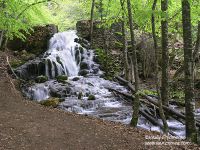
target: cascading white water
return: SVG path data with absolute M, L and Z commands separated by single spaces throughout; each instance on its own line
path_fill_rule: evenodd
M 46 55 L 43 55 L 48 57 L 45 57 L 46 63 L 45 61 L 46 68 L 46 76 L 54 78 L 56 75 L 56 71 L 58 76 L 64 74 L 70 76 L 74 76 L 78 75 L 79 68 L 79 64 L 76 63 L 75 56 L 75 48 L 78 44 L 73 41 L 75 40 L 73 39 L 78 38 L 75 31 L 66 31 L 68 32 L 63 32 L 55 34 L 50 40 L 49 49 L 45 54 Z M 50 74 L 51 72 L 51 76 Z

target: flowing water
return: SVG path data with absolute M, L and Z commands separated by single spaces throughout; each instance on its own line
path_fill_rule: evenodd
M 48 51 L 40 58 L 44 65 L 45 70 L 44 74 L 50 79 L 44 83 L 36 83 L 30 86 L 26 86 L 23 90 L 26 95 L 31 99 L 39 101 L 47 99 L 50 97 L 55 96 L 65 100 L 59 104 L 59 108 L 68 111 L 80 114 L 89 115 L 107 120 L 120 122 L 125 124 L 129 124 L 132 116 L 132 106 L 114 95 L 114 94 L 107 89 L 112 88 L 122 92 L 129 92 L 126 88 L 122 86 L 115 82 L 109 81 L 100 77 L 104 73 L 99 69 L 99 65 L 92 60 L 95 56 L 94 51 L 89 49 L 84 48 L 79 44 L 74 41 L 78 38 L 75 31 L 69 31 L 67 32 L 57 33 L 51 38 Z M 184 136 L 185 129 L 184 125 L 172 119 L 169 119 L 168 122 L 170 128 L 179 136 Z M 149 130 L 160 131 L 159 127 L 154 126 L 141 116 L 139 120 L 138 127 L 144 128 Z M 54 78 L 59 75 L 66 75 L 69 77 L 66 83 L 60 83 Z M 95 100 L 87 100 L 91 95 L 95 97 Z M 18 72 L 28 72 L 23 70 Z M 83 41 L 87 46 L 87 42 Z M 23 66 L 22 68 L 27 68 Z

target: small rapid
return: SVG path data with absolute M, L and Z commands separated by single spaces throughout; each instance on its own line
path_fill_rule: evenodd
M 80 114 L 88 115 L 100 118 L 107 120 L 120 122 L 125 124 L 129 124 L 131 120 L 133 111 L 131 104 L 126 102 L 118 97 L 112 92 L 108 90 L 111 88 L 123 92 L 129 92 L 126 88 L 113 81 L 106 80 L 102 78 L 103 72 L 99 69 L 99 65 L 94 60 L 95 54 L 93 50 L 89 49 L 89 43 L 82 39 L 81 41 L 77 36 L 75 31 L 68 31 L 66 32 L 58 33 L 53 36 L 50 41 L 49 48 L 39 60 L 31 62 L 37 64 L 33 67 L 37 70 L 33 72 L 35 76 L 44 75 L 48 77 L 48 81 L 41 83 L 36 83 L 29 85 L 27 85 L 22 89 L 26 96 L 33 100 L 40 101 L 46 100 L 51 97 L 58 97 L 63 100 L 58 107 L 63 110 Z M 185 132 L 184 125 L 172 119 L 169 119 L 168 122 L 171 129 L 179 136 L 184 136 Z M 155 131 L 161 131 L 159 127 L 154 126 L 150 123 L 141 115 L 137 126 L 145 129 Z M 31 76 L 32 72 L 29 72 L 30 68 L 24 65 L 18 71 L 21 76 Z M 55 78 L 61 75 L 69 76 L 65 82 L 60 82 Z M 42 66 L 40 68 L 37 66 Z M 46 71 L 39 71 L 44 70 Z

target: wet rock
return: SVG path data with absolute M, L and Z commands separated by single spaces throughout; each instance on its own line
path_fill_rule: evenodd
M 57 81 L 61 83 L 66 83 L 66 80 L 68 80 L 68 76 L 64 75 L 60 75 L 56 77 Z
M 75 54 L 75 59 L 78 65 L 80 62 L 80 51 L 78 49 Z
M 71 80 L 73 81 L 77 81 L 81 78 L 78 77 L 75 77 Z
M 40 75 L 42 76 L 39 76 L 35 79 L 36 83 L 43 83 L 47 81 L 48 79 L 48 77 L 46 76 Z
M 78 97 L 78 99 L 82 99 L 83 95 L 83 93 L 81 92 L 79 92 Z
M 89 95 L 88 100 L 95 100 L 97 98 L 93 95 Z
M 14 70 L 17 75 L 21 78 L 25 80 L 35 78 L 38 76 L 43 75 L 45 75 L 45 64 L 42 59 L 37 58 L 33 60 L 31 60 L 29 61 L 19 67 L 18 67 Z
M 85 69 L 80 71 L 79 70 L 79 74 L 80 76 L 84 76 L 84 77 L 88 75 L 89 73 L 89 71 Z
M 79 50 L 82 55 L 84 52 L 84 51 L 83 47 L 79 47 Z
M 90 68 L 88 64 L 89 63 L 82 61 L 84 62 L 81 62 L 80 66 L 80 70 L 86 69 L 87 70 L 91 69 Z

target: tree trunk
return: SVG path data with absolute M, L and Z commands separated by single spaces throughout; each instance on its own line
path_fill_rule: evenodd
M 126 26 L 125 22 L 126 20 L 125 15 L 124 2 L 121 0 L 120 0 L 122 11 L 122 34 L 123 40 L 122 38 L 123 42 L 123 55 L 124 59 L 125 63 L 124 61 L 125 74 L 125 78 L 126 80 L 130 80 L 129 76 L 130 74 L 128 59 L 127 50 L 127 41 L 126 30 Z
M 90 38 L 91 46 L 92 48 L 92 44 L 93 30 L 93 24 L 94 14 L 95 0 L 92 0 L 91 14 L 90 23 Z
M 133 53 L 132 57 L 134 68 L 135 87 L 135 92 L 136 92 L 135 96 L 135 100 L 133 104 L 133 114 L 131 122 L 132 127 L 133 126 L 137 126 L 138 119 L 139 115 L 139 109 L 140 105 L 139 96 L 138 91 L 139 93 L 139 76 L 138 71 L 137 58 L 136 53 L 135 38 L 133 26 L 133 22 L 132 13 L 131 3 L 130 0 L 127 0 L 127 4 L 128 14 L 130 29 L 131 39 L 132 53 Z
M 169 92 L 169 82 L 168 84 L 169 76 L 169 59 L 168 42 L 168 22 L 166 17 L 167 16 L 168 4 L 168 0 L 162 0 L 161 3 L 161 9 L 162 11 L 165 15 L 165 17 L 162 18 L 161 25 L 162 41 L 162 72 L 161 89 L 161 98 L 164 105 L 168 105 Z
M 2 31 L 4 30 L 0 31 L 0 50 L 2 47 L 3 39 L 4 35 L 4 31 Z
M 198 25 L 197 38 L 194 51 L 193 53 L 194 67 L 196 66 L 196 65 L 199 61 L 199 57 L 200 43 L 200 21 L 198 21 Z M 173 78 L 177 78 L 178 77 L 182 74 L 184 70 L 184 66 L 182 64 L 181 66 L 176 72 Z
M 156 34 L 155 19 L 154 12 L 157 4 L 157 0 L 154 0 L 152 7 L 152 12 L 153 10 L 152 17 L 152 31 L 154 43 L 155 55 L 155 62 L 156 66 L 155 73 L 155 78 L 156 88 L 158 96 L 159 111 L 163 124 L 163 129 L 164 133 L 168 133 L 168 126 L 164 112 L 163 107 L 162 101 L 160 97 L 160 91 L 159 76 L 159 62 L 158 64 L 159 54 L 157 40 Z
M 196 58 L 197 59 L 199 55 L 198 55 L 200 47 L 200 21 L 198 21 L 198 27 L 197 38 L 195 48 L 193 55 L 194 60 L 194 62 Z
M 194 113 L 195 106 L 194 95 L 194 87 L 193 72 L 194 66 L 193 68 L 194 62 L 193 64 L 192 45 L 192 36 L 191 21 L 190 8 L 190 4 L 189 0 L 182 0 L 182 14 L 183 30 L 184 50 L 184 63 L 185 83 L 185 102 L 186 122 L 186 138 L 190 141 L 196 142 L 197 140 L 197 135 L 195 122 Z

